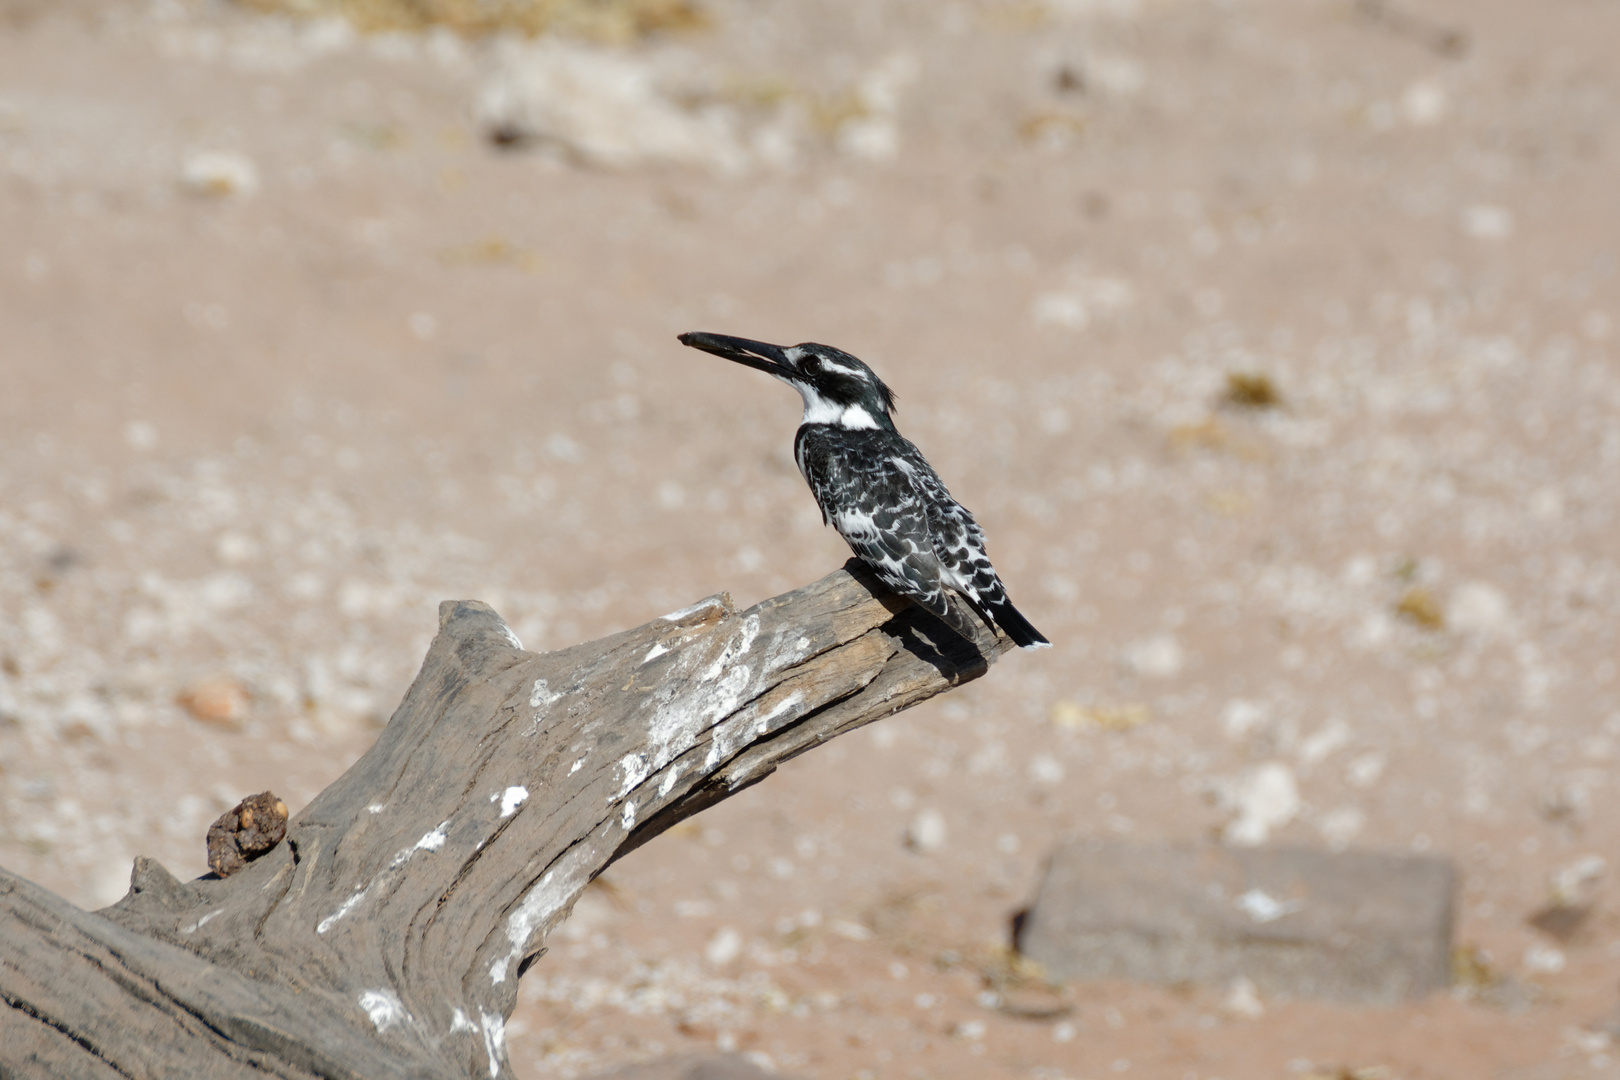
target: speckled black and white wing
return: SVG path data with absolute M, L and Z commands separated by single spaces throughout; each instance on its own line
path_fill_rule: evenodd
M 907 472 L 921 496 L 929 521 L 930 533 L 944 584 L 967 600 L 984 619 L 994 622 L 1021 647 L 1037 647 L 1050 644 L 1011 603 L 987 553 L 985 535 L 971 513 L 951 496 L 945 485 L 914 445 L 900 436 L 896 464 Z
M 795 442 L 795 457 L 827 521 L 887 587 L 921 605 L 971 640 L 974 634 L 966 615 L 952 603 L 934 541 L 927 501 L 916 482 L 914 470 L 904 452 L 909 443 L 889 432 L 855 431 L 820 424 L 801 426 Z

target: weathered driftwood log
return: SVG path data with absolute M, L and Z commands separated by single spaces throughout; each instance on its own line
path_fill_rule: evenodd
M 615 859 L 815 745 L 982 675 L 1009 643 L 984 631 L 975 647 L 887 592 L 854 562 L 816 583 L 739 612 L 721 595 L 616 636 L 547 654 L 526 653 L 493 609 L 473 601 L 442 604 L 439 632 L 404 700 L 372 748 L 287 825 L 285 841 L 229 878 L 181 883 L 153 860 L 137 859 L 128 896 L 103 912 L 87 913 L 20 878 L 0 873 L 0 1077 L 497 1077 L 508 1072 L 503 1034 L 521 976 L 587 883 Z

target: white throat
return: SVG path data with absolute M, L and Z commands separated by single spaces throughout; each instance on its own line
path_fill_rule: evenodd
M 835 405 L 812 394 L 806 394 L 802 424 L 826 424 L 850 430 L 863 429 L 877 429 L 879 425 L 873 416 L 862 406 L 858 404 L 845 406 Z
M 822 424 L 839 427 L 847 430 L 878 429 L 879 423 L 865 407 L 859 404 L 847 405 L 834 404 L 823 398 L 812 389 L 789 382 L 801 395 L 804 405 L 802 424 Z

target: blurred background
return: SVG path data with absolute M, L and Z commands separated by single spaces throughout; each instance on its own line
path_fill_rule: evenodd
M 1557 1078 L 1620 1075 L 1620 543 L 1620 217 L 1616 214 L 1620 7 L 1604 0 L 504 0 L 0 0 L 0 863 L 89 908 L 121 897 L 137 853 L 187 878 L 205 872 L 205 827 L 243 795 L 272 787 L 296 811 L 367 747 L 409 684 L 446 597 L 490 601 L 532 649 L 553 649 L 629 627 L 722 590 L 743 606 L 816 579 L 846 559 L 791 463 L 799 400 L 771 379 L 677 345 L 687 329 L 834 344 L 869 361 L 900 395 L 898 421 L 982 522 L 1012 597 L 1057 647 L 1004 658 L 984 680 L 819 750 L 616 865 L 554 936 L 507 1030 L 518 1075 L 569 1077 L 674 1052 L 733 1048 L 788 1075 L 823 1078 Z M 1009 951 L 1010 927 L 1059 842 L 1093 836 L 1442 854 L 1460 868 L 1453 988 L 1401 1007 L 1267 1000 L 1250 988 L 1048 983 Z

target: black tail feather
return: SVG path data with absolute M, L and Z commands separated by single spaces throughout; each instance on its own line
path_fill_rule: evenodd
M 1010 601 L 1003 599 L 1000 603 L 989 606 L 989 613 L 995 624 L 1020 648 L 1036 648 L 1049 647 L 1050 643 L 1013 605 Z

